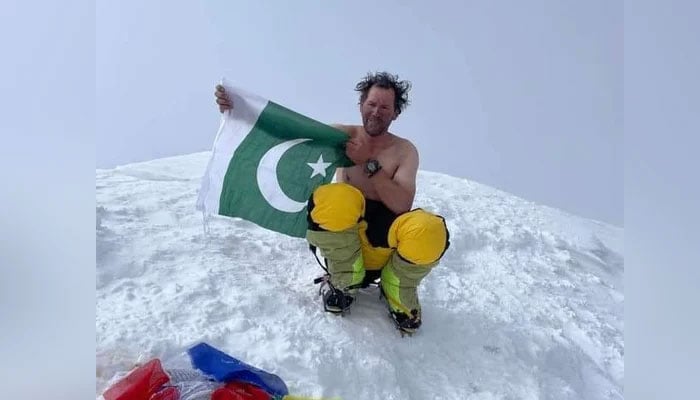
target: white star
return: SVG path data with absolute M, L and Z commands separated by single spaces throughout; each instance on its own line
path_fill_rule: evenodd
M 313 170 L 310 178 L 312 178 L 317 175 L 321 175 L 326 178 L 326 168 L 332 164 L 330 163 L 325 162 L 324 163 L 322 153 L 319 157 L 318 161 L 315 163 L 307 163 Z

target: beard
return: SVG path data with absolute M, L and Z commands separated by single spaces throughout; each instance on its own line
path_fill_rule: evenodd
M 368 135 L 373 137 L 378 136 L 388 131 L 391 121 L 386 121 L 380 118 L 373 118 L 366 118 L 363 122 L 363 126 Z

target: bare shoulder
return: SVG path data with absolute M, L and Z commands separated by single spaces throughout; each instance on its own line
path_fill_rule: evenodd
M 419 166 L 419 160 L 417 148 L 410 140 L 394 135 L 394 144 L 392 145 L 394 154 L 393 158 L 396 166 L 392 176 L 392 179 L 403 187 L 415 191 L 416 179 Z
M 351 125 L 347 125 L 334 123 L 329 125 L 331 126 L 342 131 L 351 136 L 354 135 L 358 128 L 357 126 Z
M 392 134 L 396 140 L 395 144 L 399 154 L 401 154 L 402 158 L 416 159 L 417 161 L 418 155 L 418 151 L 415 145 L 409 140 L 405 138 Z

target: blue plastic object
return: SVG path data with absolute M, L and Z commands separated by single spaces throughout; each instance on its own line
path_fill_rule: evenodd
M 288 394 L 288 388 L 282 379 L 276 375 L 267 372 L 249 365 L 205 343 L 200 343 L 190 348 L 188 351 L 193 367 L 219 382 L 225 382 L 240 381 L 252 384 L 257 386 L 268 392 L 271 396 L 283 396 Z

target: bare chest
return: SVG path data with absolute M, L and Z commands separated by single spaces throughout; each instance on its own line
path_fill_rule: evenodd
M 343 175 L 343 180 L 348 183 L 358 188 L 363 193 L 366 198 L 377 200 L 379 199 L 378 195 L 374 189 L 370 178 L 365 174 L 365 165 L 357 165 L 349 168 L 344 168 Z M 384 172 L 393 177 L 400 164 L 400 158 L 395 148 L 389 148 L 378 152 L 373 156 L 380 164 Z

